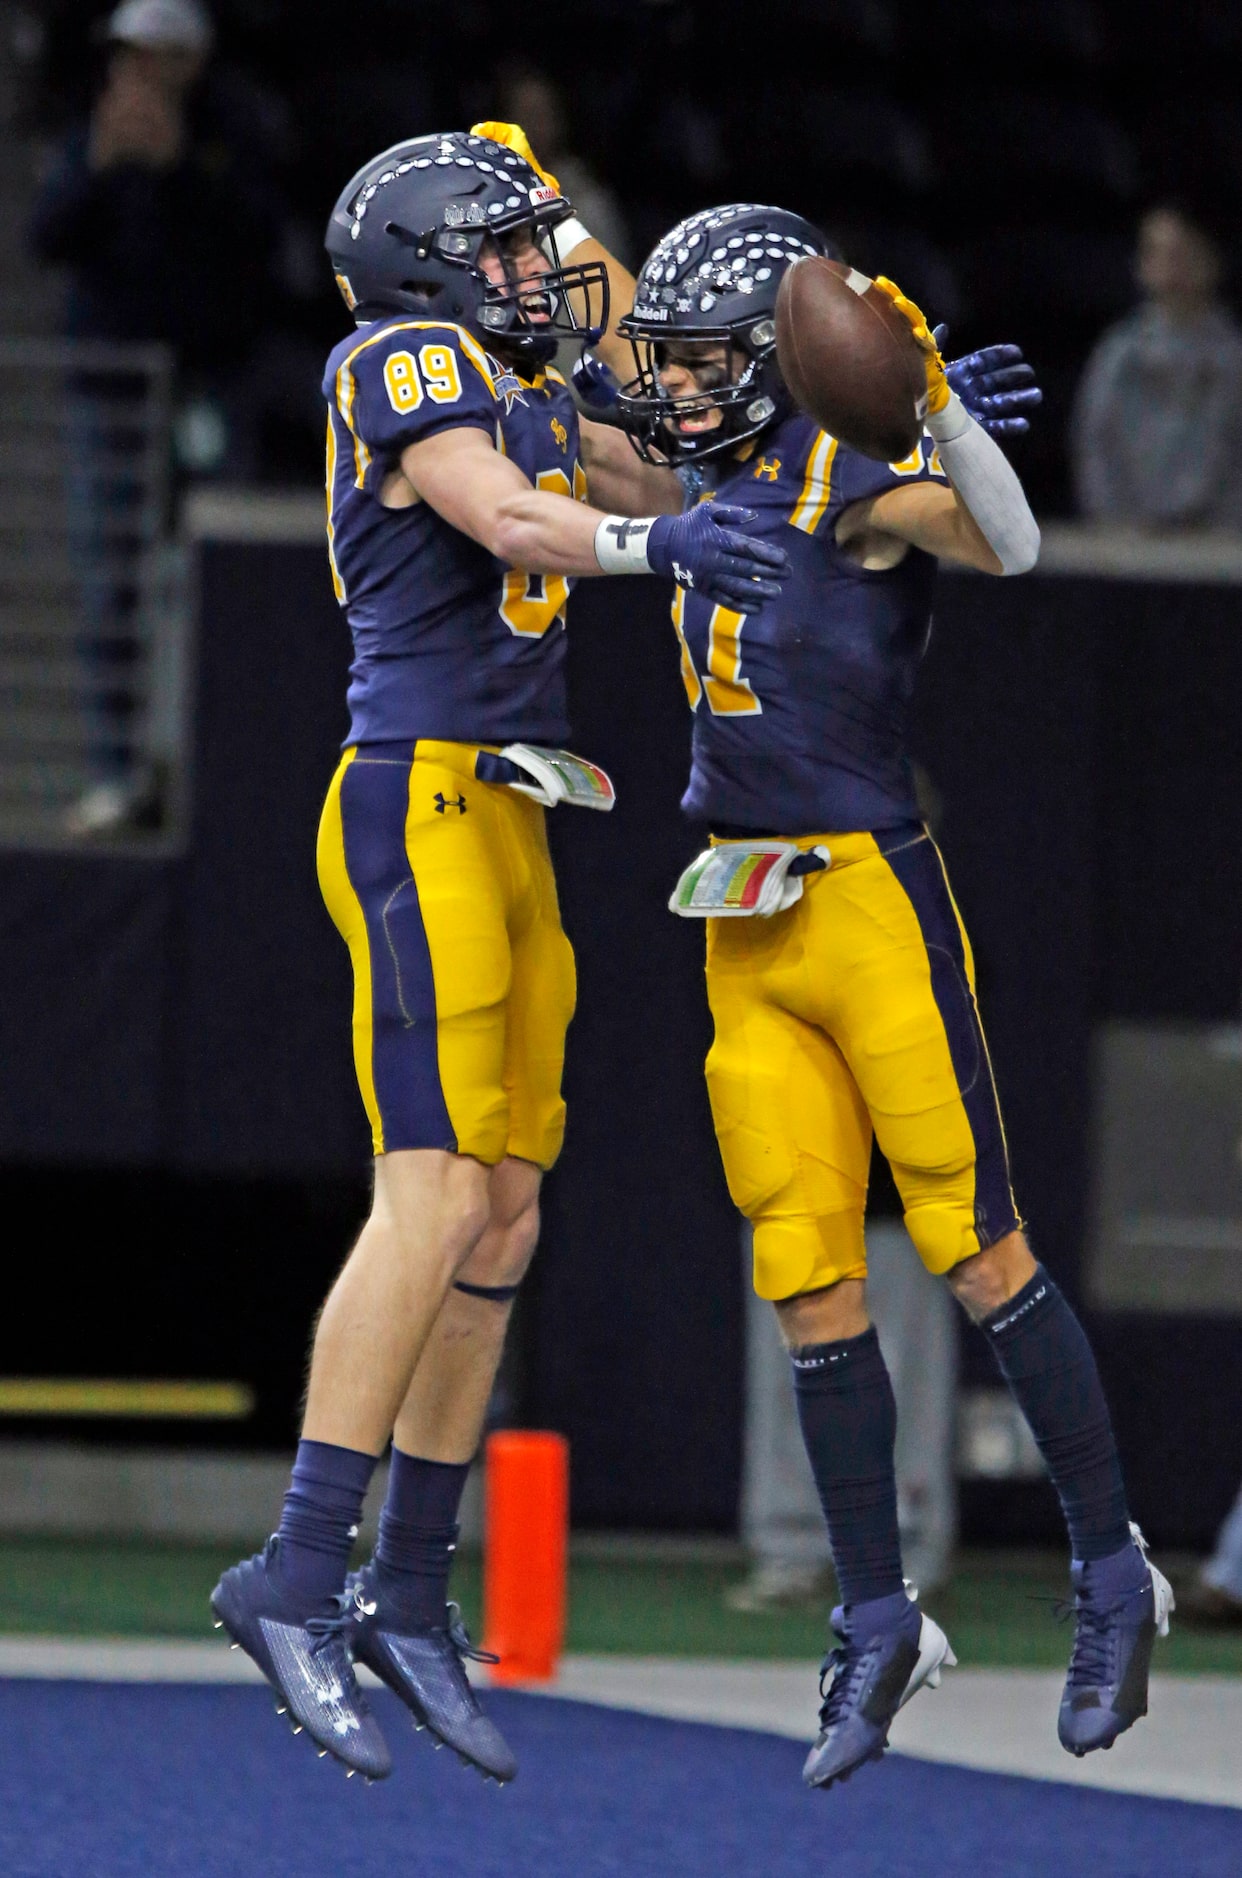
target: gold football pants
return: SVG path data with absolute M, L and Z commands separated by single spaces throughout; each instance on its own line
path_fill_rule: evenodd
M 440 1148 L 494 1164 L 510 1154 L 550 1168 L 563 1142 L 565 1111 L 560 1089 L 565 1037 L 576 999 L 573 955 L 561 925 L 542 807 L 510 788 L 475 780 L 476 745 L 420 740 L 415 744 L 372 744 L 347 749 L 329 789 L 319 829 L 318 874 L 325 902 L 349 949 L 354 979 L 353 1031 L 355 1067 L 377 1154 L 405 1148 Z
M 708 921 L 707 986 L 716 1030 L 706 1074 L 730 1195 L 754 1225 L 754 1283 L 760 1296 L 778 1300 L 866 1274 L 863 1223 L 873 1131 L 892 1168 L 912 1239 L 929 1271 L 942 1273 L 1018 1228 L 1001 1117 L 975 1000 L 972 956 L 935 845 L 926 834 L 908 830 L 800 837 L 799 847 L 823 843 L 833 858 L 827 871 L 808 875 L 796 906 L 770 918 L 719 918 Z

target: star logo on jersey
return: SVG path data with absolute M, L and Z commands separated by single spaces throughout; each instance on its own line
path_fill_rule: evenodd
M 512 372 L 496 367 L 493 374 L 493 388 L 497 400 L 503 397 L 505 402 L 505 416 L 509 415 L 515 402 L 526 404 L 520 381 Z
M 568 439 L 568 431 L 558 418 L 553 417 L 550 424 L 551 430 L 561 452 L 566 453 Z
M 450 808 L 455 810 L 463 816 L 467 811 L 467 803 L 463 794 L 459 794 L 456 799 L 446 798 L 443 794 L 438 792 L 434 799 L 437 814 L 445 815 Z
M 756 467 L 754 473 L 754 479 L 765 478 L 770 482 L 776 482 L 780 471 L 781 463 L 780 458 L 774 458 L 770 461 L 763 455 Z

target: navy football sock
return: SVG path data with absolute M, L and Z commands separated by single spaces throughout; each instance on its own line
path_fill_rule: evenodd
M 351 1546 L 358 1529 L 364 1497 L 376 1464 L 376 1457 L 347 1448 L 303 1439 L 299 1444 L 289 1488 L 285 1496 L 279 1530 L 279 1574 L 290 1587 L 316 1601 L 332 1596 L 343 1588 Z
M 413 1457 L 393 1447 L 387 1494 L 380 1518 L 376 1562 L 405 1619 L 427 1624 L 443 1624 L 449 1573 L 458 1535 L 457 1515 L 470 1464 L 453 1464 Z
M 1080 1323 L 1041 1265 L 1027 1285 L 981 1324 L 998 1364 L 1029 1425 L 1060 1497 L 1076 1560 L 1098 1560 L 1120 1551 L 1130 1543 L 1129 1517 L 1114 1436 L 1095 1360 Z
M 857 1337 L 791 1350 L 795 1393 L 803 1438 L 826 1521 L 842 1602 L 847 1606 L 892 1596 L 903 1591 L 894 1464 L 896 1409 L 890 1380 L 874 1327 Z

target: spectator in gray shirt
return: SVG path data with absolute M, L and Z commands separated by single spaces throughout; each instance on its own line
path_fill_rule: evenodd
M 1157 528 L 1188 527 L 1242 529 L 1242 330 L 1220 299 L 1221 252 L 1211 233 L 1187 208 L 1169 205 L 1150 208 L 1140 223 L 1136 272 L 1145 297 L 1136 310 L 1104 334 L 1090 357 L 1077 393 L 1071 437 L 1079 506 L 1089 518 Z

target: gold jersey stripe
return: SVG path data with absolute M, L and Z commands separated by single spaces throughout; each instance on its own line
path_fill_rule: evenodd
M 338 371 L 336 379 L 336 391 L 337 405 L 353 440 L 355 467 L 355 485 L 361 489 L 364 485 L 366 471 L 371 461 L 371 453 L 354 426 L 353 417 L 353 408 L 356 396 L 356 380 L 346 361 Z
M 49 1416 L 83 1418 L 126 1418 L 242 1420 L 254 1413 L 255 1392 L 243 1383 L 178 1380 L 33 1378 L 0 1378 L 0 1414 L 11 1416 Z
M 337 467 L 337 441 L 333 415 L 329 408 L 327 416 L 326 461 L 327 543 L 330 569 L 336 600 L 342 604 L 346 597 L 344 584 L 340 575 L 335 554 L 335 531 L 332 517 Z
M 357 755 L 357 745 L 345 751 L 328 790 L 318 829 L 316 857 L 318 882 L 327 910 L 346 942 L 351 960 L 354 984 L 352 1027 L 355 1068 L 363 1103 L 371 1126 L 374 1153 L 384 1153 L 383 1125 L 375 1087 L 370 943 L 365 913 L 348 871 L 340 796 L 343 779 Z
M 809 534 L 813 534 L 824 514 L 830 498 L 832 465 L 838 448 L 838 440 L 822 430 L 811 451 L 800 497 L 789 518 L 791 525 Z

